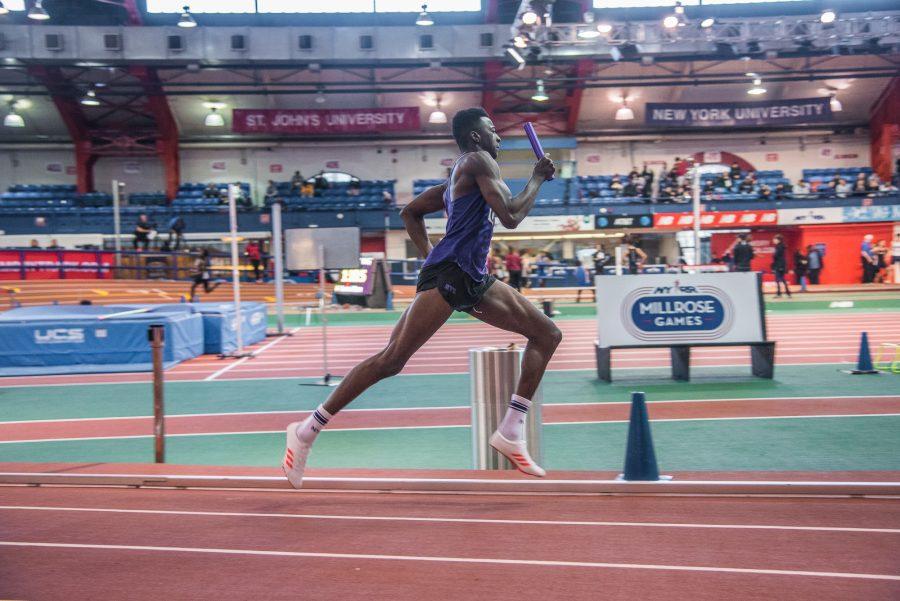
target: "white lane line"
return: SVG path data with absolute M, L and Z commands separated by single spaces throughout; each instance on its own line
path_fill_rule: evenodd
M 23 388 L 96 385 L 101 386 L 111 384 L 151 384 L 150 374 L 143 374 L 145 379 L 138 380 L 122 380 L 114 379 L 82 382 L 70 381 L 57 383 L 41 381 L 36 383 L 6 384 L 1 376 L 0 381 L 3 388 Z M 312 365 L 309 375 L 245 377 L 216 380 L 212 382 L 233 384 L 235 380 L 249 381 L 315 379 L 321 376 L 321 371 Z M 827 366 L 842 367 L 856 363 L 853 361 L 829 361 L 825 362 L 779 362 L 778 367 L 794 367 Z M 447 372 L 420 372 L 400 373 L 399 377 L 410 376 L 441 376 L 467 374 L 469 371 L 451 371 Z M 614 370 L 624 369 L 630 372 L 670 370 L 670 366 L 666 365 L 639 367 L 616 367 L 614 362 Z M 744 363 L 713 365 L 691 365 L 695 369 L 721 369 L 744 368 L 748 366 L 749 362 Z M 549 368 L 549 372 L 594 372 L 593 359 L 586 359 L 585 363 L 590 363 L 592 367 L 570 368 Z M 206 379 L 167 377 L 169 383 L 194 383 L 206 381 Z M 22 378 L 33 377 L 41 380 L 70 377 L 57 375 L 55 376 L 13 376 L 9 378 Z M 138 372 L 126 372 L 123 376 L 131 376 Z M 168 371 L 168 375 L 178 375 Z M 626 380 L 633 375 L 625 375 Z M 84 376 L 90 377 L 91 373 Z
M 309 552 L 242 549 L 180 547 L 86 544 L 42 542 L 0 541 L 1 546 L 72 549 L 85 549 L 119 551 L 149 551 L 167 553 L 186 553 L 311 558 L 449 563 L 488 564 L 501 565 L 586 568 L 728 573 L 786 576 L 837 578 L 873 580 L 900 581 L 900 575 L 767 569 L 761 569 L 707 566 L 639 564 L 518 559 L 430 556 Z
M 205 378 L 204 381 L 210 381 L 214 380 L 219 376 L 242 364 L 254 356 L 249 356 L 240 359 L 226 366 Z M 286 336 L 279 336 L 279 337 L 262 346 L 262 347 L 253 351 L 254 355 L 258 355 L 287 338 Z M 290 331 L 291 335 L 296 332 L 301 328 L 297 327 Z
M 768 402 L 808 400 L 825 401 L 853 399 L 862 402 L 877 399 L 893 399 L 900 400 L 900 395 L 847 395 L 839 396 L 765 397 L 702 399 L 669 399 L 647 400 L 647 404 L 713 403 Z M 167 413 L 165 418 L 194 418 L 215 417 L 308 414 L 314 409 L 302 409 L 286 410 L 246 411 L 197 413 Z M 143 420 L 152 419 L 152 415 L 136 416 L 71 418 L 62 418 L 39 420 L 20 420 L 8 421 L 0 420 L 0 427 L 8 425 L 35 424 L 74 423 L 82 422 L 128 420 Z M 343 409 L 340 413 L 353 413 L 403 411 L 470 410 L 470 405 L 457 405 L 455 406 L 429 406 L 362 408 Z M 629 406 L 631 401 L 585 402 L 545 402 L 542 407 L 587 407 L 610 406 Z
M 652 423 L 673 422 L 722 421 L 772 420 L 791 419 L 853 418 L 866 417 L 900 417 L 900 413 L 874 413 L 872 414 L 832 414 L 776 416 L 734 417 L 678 418 L 651 419 Z M 323 431 L 327 433 L 365 431 L 404 430 L 422 430 L 456 428 L 470 428 L 470 424 L 444 424 L 438 425 L 389 426 L 371 427 L 353 427 L 343 428 L 334 426 Z M 134 435 L 83 437 L 7 440 L 0 440 L 0 445 L 25 444 L 35 443 L 134 439 L 153 438 L 152 434 L 146 435 Z M 284 434 L 284 429 L 262 430 L 215 432 L 198 432 L 171 434 L 166 434 L 166 438 L 201 436 L 217 436 L 267 434 Z M 545 422 L 543 426 L 595 425 L 600 424 L 627 424 L 630 420 L 598 420 L 595 421 Z
M 438 517 L 307 514 L 242 512 L 225 512 L 103 508 L 93 507 L 35 506 L 0 506 L 0 510 L 9 511 L 45 511 L 163 515 L 198 517 L 229 517 L 328 520 L 447 523 L 457 523 L 513 525 L 604 527 L 625 527 L 758 530 L 867 533 L 900 534 L 900 529 L 883 528 L 813 526 L 792 526 L 761 524 L 729 524 L 593 521 L 551 520 L 528 520 Z

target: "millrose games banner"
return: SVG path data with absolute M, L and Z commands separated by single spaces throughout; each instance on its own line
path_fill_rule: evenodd
M 752 102 L 710 103 L 646 103 L 645 124 L 663 127 L 757 126 L 831 122 L 833 117 L 830 105 L 830 98 L 818 98 Z
M 759 276 L 755 273 L 714 273 L 710 274 L 678 274 L 611 277 L 597 277 L 598 298 L 598 339 L 600 347 L 621 346 L 637 346 L 653 344 L 668 345 L 690 343 L 746 343 L 763 341 L 765 336 L 760 305 Z
M 393 131 L 411 131 L 420 129 L 419 109 L 415 107 L 394 108 L 289 110 L 261 109 L 233 109 L 233 131 L 239 133 L 273 133 L 322 135 L 341 134 L 379 133 Z

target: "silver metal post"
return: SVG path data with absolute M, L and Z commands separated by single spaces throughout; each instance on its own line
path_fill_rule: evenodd
M 121 247 L 121 226 L 120 203 L 120 186 L 124 186 L 124 183 L 121 183 L 117 180 L 112 180 L 113 213 L 114 221 L 114 249 L 115 251 L 114 264 L 117 269 L 120 265 Z
M 285 329 L 284 320 L 284 275 L 282 241 L 282 221 L 281 216 L 282 206 L 280 202 L 276 202 L 272 204 L 272 254 L 274 255 L 275 289 L 277 324 L 277 330 L 278 334 L 283 334 Z
M 327 303 L 325 299 L 325 258 L 324 256 L 325 250 L 323 245 L 319 245 L 317 251 L 319 268 L 319 292 L 320 310 L 322 321 L 322 336 L 324 384 L 330 384 L 330 374 L 328 368 L 327 322 Z
M 693 177 L 694 182 L 693 187 L 693 223 L 694 245 L 694 265 L 700 265 L 701 261 L 700 244 L 701 219 L 700 202 L 701 192 L 700 187 L 701 173 L 700 165 L 695 165 Z
M 228 184 L 228 196 L 230 227 L 231 265 L 232 285 L 235 309 L 237 314 L 235 325 L 237 340 L 236 354 L 240 354 L 243 348 L 242 339 L 242 321 L 243 317 L 241 309 L 239 261 L 237 231 L 237 218 L 236 201 L 239 188 L 233 184 Z
M 614 248 L 615 254 L 615 275 L 620 277 L 623 273 L 623 262 L 624 250 L 621 244 Z
M 511 396 L 515 391 L 521 372 L 521 361 L 525 350 L 512 346 L 508 348 L 487 347 L 470 349 L 470 391 L 472 411 L 472 452 L 474 469 L 485 470 L 515 469 L 511 463 L 489 446 L 489 438 L 497 428 L 506 412 Z M 541 408 L 542 392 L 539 387 L 532 400 L 532 407 L 528 414 L 527 435 L 529 453 L 539 465 L 542 461 L 541 426 Z

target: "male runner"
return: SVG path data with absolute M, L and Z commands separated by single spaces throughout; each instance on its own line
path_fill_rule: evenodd
M 514 289 L 487 274 L 486 265 L 495 216 L 507 228 L 514 229 L 532 209 L 541 184 L 554 175 L 555 167 L 549 157 L 538 160 L 526 188 L 515 197 L 501 178 L 497 161 L 500 139 L 490 118 L 482 107 L 460 110 L 453 118 L 453 135 L 462 153 L 452 170 L 448 181 L 423 192 L 400 211 L 410 238 L 426 259 L 418 279 L 416 296 L 395 327 L 385 348 L 352 369 L 326 401 L 304 421 L 291 423 L 287 429 L 287 446 L 282 467 L 292 486 L 300 488 L 311 445 L 330 418 L 376 382 L 399 373 L 409 359 L 446 321 L 454 310 L 466 312 L 493 326 L 525 336 L 528 340 L 524 355 L 520 379 L 505 416 L 489 443 L 524 473 L 541 477 L 546 472 L 531 459 L 526 446 L 525 424 L 531 401 L 551 357 L 561 340 L 561 332 L 552 321 Z M 446 236 L 433 248 L 426 233 L 424 215 L 446 209 L 448 216 Z

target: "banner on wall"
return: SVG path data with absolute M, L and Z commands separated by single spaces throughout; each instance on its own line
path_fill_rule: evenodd
M 239 133 L 272 133 L 325 135 L 396 131 L 411 131 L 420 129 L 419 107 L 398 107 L 398 108 L 286 110 L 264 109 L 233 109 L 232 131 Z
M 746 211 L 735 211 L 705 212 L 701 213 L 701 227 L 708 228 L 747 227 L 772 226 L 778 224 L 778 212 L 774 210 L 750 210 Z M 653 227 L 663 229 L 677 229 L 693 227 L 694 218 L 692 213 L 656 213 L 654 217 Z
M 875 206 L 846 207 L 842 207 L 842 222 L 868 222 L 891 221 L 900 221 L 900 205 Z
M 819 207 L 817 208 L 789 209 L 782 209 L 778 210 L 778 225 L 803 225 L 833 223 L 839 223 L 843 221 L 843 212 L 841 207 Z
M 754 273 L 715 273 L 711 274 L 683 274 L 645 275 L 597 278 L 597 290 L 598 342 L 601 347 L 641 346 L 650 344 L 669 345 L 692 343 L 743 343 L 765 341 L 758 274 Z
M 595 221 L 595 225 L 597 229 L 623 228 L 648 228 L 653 226 L 653 216 L 648 214 L 635 215 L 605 214 L 596 216 Z
M 755 126 L 769 126 L 776 125 L 830 122 L 833 117 L 830 106 L 830 98 L 820 98 L 751 102 L 693 103 L 647 103 L 645 113 L 645 123 L 652 126 L 669 127 Z
M 0 255 L 0 280 L 25 279 L 29 280 L 40 279 L 103 279 L 112 277 L 111 269 L 114 263 L 114 253 L 86 251 L 9 250 L 1 250 Z

